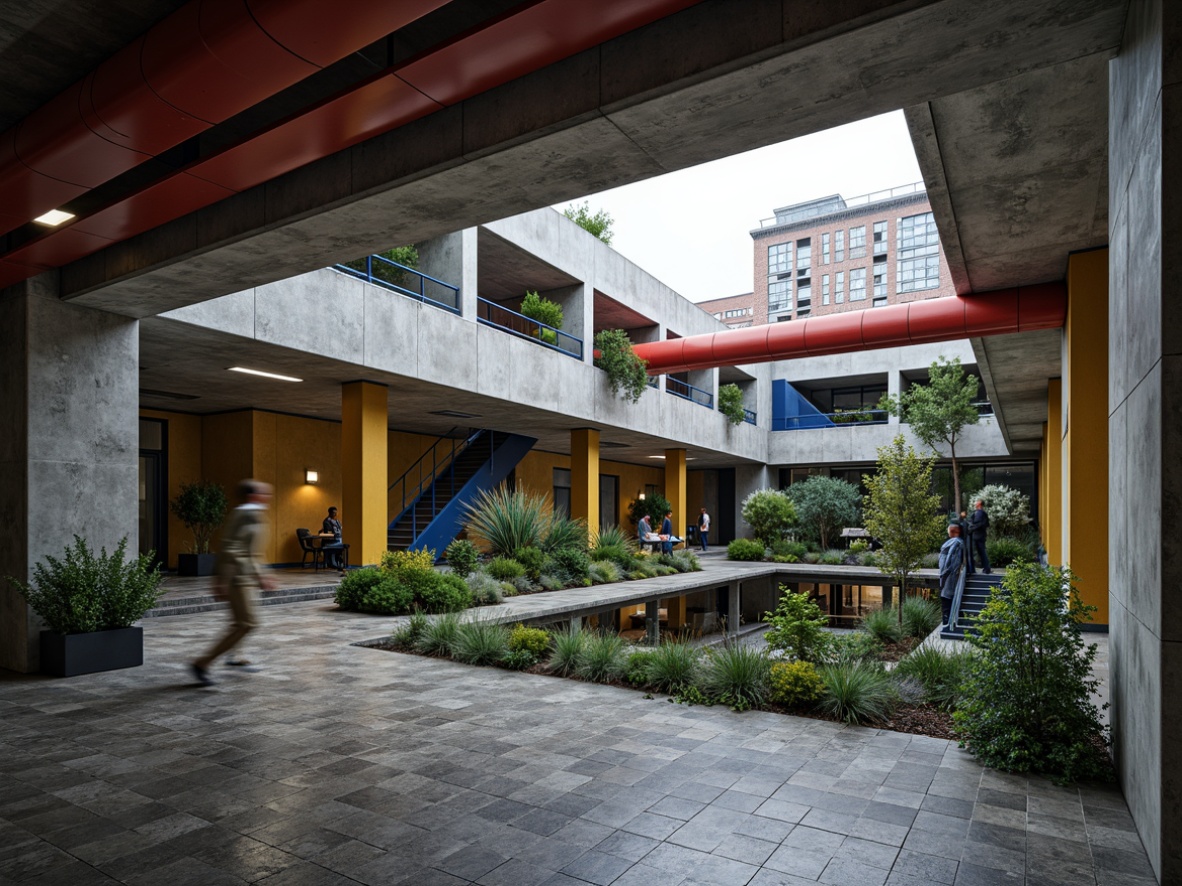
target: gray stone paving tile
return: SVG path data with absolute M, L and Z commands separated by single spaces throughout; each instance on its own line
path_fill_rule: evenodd
M 679 819 L 674 819 L 652 813 L 644 812 L 622 825 L 621 830 L 659 840 L 666 839 L 685 824 Z
M 636 864 L 617 879 L 611 886 L 681 886 L 688 881 L 679 874 L 661 870 L 644 864 Z M 572 880 L 570 884 L 582 884 L 583 881 L 576 881 Z
M 632 862 L 638 862 L 661 843 L 658 840 L 622 831 L 618 831 L 594 847 L 595 851 L 614 855 Z
M 1143 878 L 1152 878 L 1154 875 L 1151 867 L 1143 852 L 1136 852 L 1102 846 L 1093 844 L 1091 848 L 1093 858 L 1097 871 L 1110 871 Z
M 778 843 L 744 835 L 732 833 L 724 837 L 718 845 L 713 849 L 712 854 L 758 866 L 763 864 L 778 847 Z
M 983 867 L 993 868 L 1021 874 L 1025 869 L 1026 863 L 1026 856 L 1024 852 L 1005 848 L 997 845 L 978 843 L 971 840 L 963 844 L 961 855 L 961 864 L 967 863 Z
M 712 806 L 724 808 L 746 813 L 754 812 L 764 802 L 763 798 L 739 792 L 727 790 L 722 792 L 717 798 L 712 801 Z
M 849 860 L 890 871 L 899 853 L 898 848 L 880 843 L 861 839 L 856 837 L 847 837 L 838 850 L 834 855 L 835 859 Z
M 559 871 L 587 851 L 587 847 L 566 842 L 553 838 L 542 838 L 531 846 L 517 852 L 514 857 L 540 867 L 555 871 Z
M 858 820 L 857 816 L 815 808 L 809 811 L 800 821 L 801 825 L 821 830 L 847 835 L 851 833 Z
M 922 882 L 951 884 L 955 882 L 955 878 L 959 863 L 944 857 L 904 849 L 899 854 L 891 869 L 892 875 L 897 874 L 908 875 Z
M 901 847 L 911 831 L 909 827 L 891 824 L 869 819 L 864 816 L 856 821 L 848 836 L 896 847 Z
M 1023 873 L 980 866 L 967 861 L 962 861 L 958 869 L 954 886 L 1023 886 L 1025 877 Z
M 841 886 L 884 886 L 888 875 L 888 870 L 864 864 L 850 859 L 835 857 L 829 863 L 819 878 L 821 883 L 837 884 Z
M 615 829 L 593 822 L 581 819 L 575 819 L 551 836 L 555 839 L 566 842 L 572 845 L 584 847 L 588 849 L 594 846 L 612 834 Z M 637 834 L 643 832 L 630 829 Z
M 171 886 L 243 886 L 247 881 L 194 858 L 184 857 L 152 871 L 137 875 L 125 881 L 130 886 L 156 886 L 161 883 L 167 883 Z
M 687 821 L 695 816 L 705 808 L 705 803 L 671 796 L 662 799 L 648 807 L 646 811 L 656 814 Z
M 357 881 L 308 862 L 300 862 L 262 881 L 267 886 L 346 886 Z M 455 881 L 459 883 L 464 881 Z
M 613 882 L 632 866 L 633 862 L 613 855 L 595 850 L 590 850 L 562 868 L 560 872 L 598 886 L 607 886 Z
M 817 881 L 813 878 L 805 878 L 763 867 L 750 882 L 749 886 L 815 886 Z
M 440 861 L 434 866 L 439 870 L 467 880 L 476 880 L 507 861 L 506 857 L 486 847 L 470 846 L 453 853 Z
M 795 825 L 779 820 L 757 816 L 751 816 L 736 828 L 735 833 L 739 835 L 747 836 L 776 843 L 782 842 L 794 828 Z
M 812 810 L 810 806 L 772 798 L 766 801 L 755 810 L 755 815 L 766 817 L 793 824 L 800 822 L 803 817 Z
M 554 876 L 555 871 L 533 865 L 518 859 L 511 859 L 477 880 L 479 886 L 537 886 Z
M 770 869 L 812 881 L 816 881 L 832 859 L 832 855 L 828 852 L 803 849 L 796 847 L 780 846 L 764 863 L 764 870 Z

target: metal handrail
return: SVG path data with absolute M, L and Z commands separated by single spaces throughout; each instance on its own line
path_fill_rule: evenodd
M 437 500 L 439 490 L 435 488 L 435 481 L 446 472 L 451 480 L 450 494 L 454 497 L 454 468 L 457 458 L 478 440 L 485 431 L 481 428 L 465 438 L 441 437 L 395 481 L 388 488 L 388 494 L 401 484 L 402 488 L 400 505 L 396 513 L 395 521 L 399 520 L 410 510 L 412 518 L 411 528 L 413 537 L 417 538 L 418 532 L 417 505 L 427 490 L 432 492 L 432 519 L 438 511 Z M 417 482 L 412 491 L 410 486 L 412 473 L 417 473 Z M 441 454 L 440 450 L 445 442 L 450 442 L 451 448 Z
M 744 421 L 753 425 L 757 425 L 757 414 L 755 411 L 744 408 Z
M 714 402 L 714 397 L 712 393 L 704 390 L 674 377 L 668 376 L 666 380 L 666 392 L 706 407 L 713 408 Z
M 777 420 L 772 430 L 792 430 L 839 427 L 855 424 L 883 424 L 887 422 L 888 413 L 884 410 L 876 409 L 827 413 L 816 413 L 787 417 Z
M 655 389 L 659 388 L 659 376 L 648 376 L 646 384 L 647 386 Z
M 953 600 L 949 618 L 947 630 L 954 633 L 957 629 L 957 625 L 963 600 L 964 592 L 967 580 L 967 566 L 963 557 L 962 560 L 958 580 Z M 965 545 L 965 556 L 972 556 L 966 543 Z
M 422 272 L 379 255 L 369 255 L 364 260 L 364 268 L 355 267 L 363 260 L 350 264 L 335 264 L 333 269 L 362 280 L 456 314 L 460 314 L 459 297 L 459 288 Z M 450 302 L 430 297 L 426 293 L 426 285 L 428 281 L 450 291 Z M 408 273 L 418 278 L 418 291 L 408 288 L 393 280 L 382 277 L 383 273 L 403 281 Z
M 583 340 L 559 329 L 540 322 L 488 300 L 477 297 L 477 320 L 481 324 L 502 330 L 581 360 L 583 356 Z

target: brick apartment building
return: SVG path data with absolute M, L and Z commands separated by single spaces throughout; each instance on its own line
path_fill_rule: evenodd
M 955 293 L 923 182 L 848 199 L 833 195 L 777 209 L 775 215 L 750 232 L 754 242 L 754 292 L 699 303 L 700 307 L 732 326 L 754 325 L 951 295 Z

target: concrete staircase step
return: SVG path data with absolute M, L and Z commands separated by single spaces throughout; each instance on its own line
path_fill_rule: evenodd
M 228 603 L 217 598 L 210 592 L 195 594 L 164 600 L 145 614 L 144 618 L 153 618 L 192 614 L 228 608 Z M 272 605 L 328 599 L 334 597 L 336 585 L 316 585 L 310 586 L 281 588 L 275 590 L 263 592 L 258 601 L 260 605 Z

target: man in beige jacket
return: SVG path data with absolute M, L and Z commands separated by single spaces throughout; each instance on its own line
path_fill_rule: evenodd
M 205 655 L 192 662 L 191 669 L 198 682 L 206 686 L 214 684 L 208 668 L 218 657 L 232 649 L 257 625 L 254 596 L 256 589 L 268 589 L 274 581 L 263 572 L 262 555 L 267 537 L 267 514 L 273 490 L 269 484 L 254 480 L 244 480 L 239 486 L 239 495 L 243 503 L 233 511 L 222 538 L 217 564 L 217 594 L 230 602 L 231 626 Z

